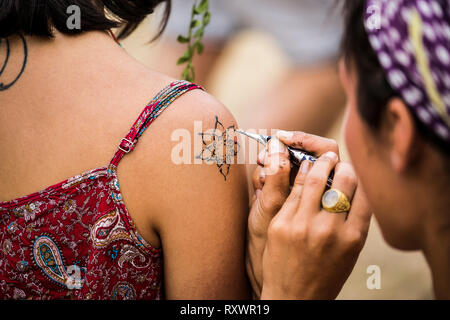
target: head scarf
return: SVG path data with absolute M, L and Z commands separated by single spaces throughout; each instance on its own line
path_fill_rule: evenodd
M 423 123 L 440 138 L 450 144 L 450 0 L 366 0 L 366 8 L 365 27 L 372 47 L 375 51 L 392 88 L 397 91 L 406 103 Z

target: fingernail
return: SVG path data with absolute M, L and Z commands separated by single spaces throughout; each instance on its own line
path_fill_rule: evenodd
M 292 132 L 281 130 L 276 133 L 276 137 L 280 139 L 290 140 L 293 137 L 294 133 Z
M 311 162 L 307 160 L 305 161 L 303 161 L 300 167 L 300 171 L 302 175 L 305 175 L 310 171 L 311 167 Z
M 260 171 L 260 172 L 259 176 L 260 180 L 264 180 L 266 176 L 266 174 L 264 169 L 263 167 Z
M 265 159 L 266 151 L 265 149 L 261 151 L 258 156 L 258 164 L 263 165 L 264 165 Z
M 256 198 L 259 198 L 262 192 L 260 189 L 257 189 L 255 192 Z
M 270 145 L 270 149 L 269 151 L 271 155 L 281 153 L 287 153 L 288 151 L 285 145 L 276 138 L 275 138 L 271 140 Z
M 324 154 L 323 157 L 325 157 L 333 161 L 337 161 L 338 159 L 338 157 L 336 153 L 334 152 L 328 152 Z

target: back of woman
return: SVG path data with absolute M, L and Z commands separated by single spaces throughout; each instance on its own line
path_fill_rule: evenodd
M 54 298 L 93 299 L 226 298 L 246 298 L 248 293 L 244 264 L 245 227 L 248 202 L 244 168 L 234 165 L 180 163 L 174 160 L 173 150 L 179 129 L 194 140 L 203 132 L 220 124 L 226 127 L 236 126 L 233 118 L 225 108 L 194 84 L 176 80 L 151 71 L 130 57 L 118 44 L 109 29 L 117 26 L 122 27 L 120 36 L 125 36 L 162 2 L 170 9 L 170 1 L 137 1 L 125 11 L 117 2 L 104 1 L 106 8 L 97 5 L 101 2 L 86 0 L 51 2 L 36 7 L 36 1 L 7 0 L 0 5 L 0 84 L 0 225 L 0 297 L 10 299 L 49 299 Z M 81 29 L 69 29 L 70 5 L 80 8 Z M 107 19 L 104 8 L 127 23 L 120 24 Z M 187 142 L 184 152 L 194 161 L 191 143 Z M 194 121 L 201 121 L 203 128 L 194 130 Z

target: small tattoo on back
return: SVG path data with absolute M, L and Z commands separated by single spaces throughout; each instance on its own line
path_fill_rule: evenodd
M 231 164 L 233 164 L 235 158 L 239 152 L 240 147 L 236 133 L 236 127 L 233 125 L 225 128 L 223 124 L 219 121 L 218 116 L 216 116 L 214 129 L 199 134 L 202 138 L 202 144 L 203 148 L 201 154 L 197 155 L 196 158 L 208 162 L 212 162 L 216 164 L 220 174 L 223 176 L 226 181 L 230 172 Z
M 28 56 L 28 49 L 26 41 L 23 35 L 19 35 L 22 41 L 23 47 L 23 59 L 21 63 L 22 64 L 19 70 L 17 75 L 11 80 L 6 81 L 1 79 L 5 71 L 11 64 L 11 45 L 9 40 L 7 37 L 6 39 L 0 38 L 0 57 L 4 55 L 4 61 L 0 63 L 0 91 L 5 91 L 12 87 L 16 82 L 20 79 L 24 72 L 27 64 Z

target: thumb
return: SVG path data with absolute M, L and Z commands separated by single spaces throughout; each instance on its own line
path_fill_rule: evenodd
M 278 211 L 280 210 L 290 193 L 290 178 L 291 164 L 289 158 L 289 153 L 285 145 L 275 138 L 270 141 L 268 151 L 265 157 L 264 171 L 266 173 L 264 186 L 258 198 L 262 209 L 265 213 L 271 217 L 275 216 Z

